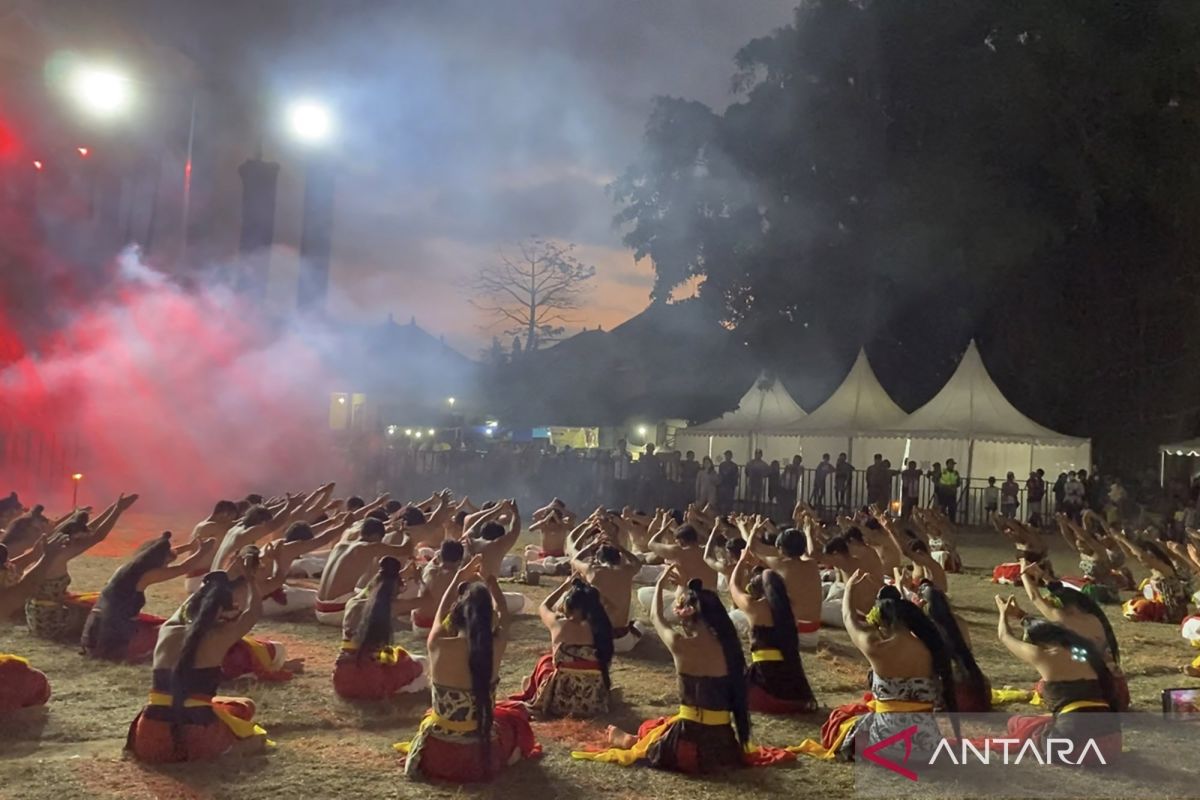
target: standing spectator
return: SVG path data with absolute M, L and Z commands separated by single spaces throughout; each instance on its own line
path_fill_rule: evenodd
M 654 443 L 647 443 L 637 465 L 638 484 L 637 507 L 647 513 L 651 513 L 657 506 L 661 498 L 664 475 L 663 462 L 662 458 L 657 455 Z
M 801 455 L 795 455 L 791 462 L 783 469 L 780 479 L 779 501 L 785 506 L 785 512 L 790 514 L 796 503 L 799 491 L 803 481 L 803 472 L 802 459 Z
M 1077 474 L 1078 480 L 1084 485 L 1084 507 L 1099 511 L 1103 507 L 1105 496 L 1102 479 L 1098 473 L 1089 474 L 1087 470 L 1081 468 Z
M 906 519 L 910 517 L 913 510 L 919 503 L 920 485 L 922 474 L 915 460 L 910 460 L 906 468 L 901 474 L 902 517 Z
M 756 449 L 753 458 L 745 465 L 745 473 L 747 485 L 747 497 L 754 511 L 761 511 L 760 506 L 766 496 L 767 480 L 769 469 L 768 465 L 762 458 L 762 449 Z
M 882 481 L 882 490 L 885 504 L 883 507 L 885 511 L 890 511 L 892 502 L 893 492 L 893 482 L 898 473 L 897 471 L 893 470 L 890 460 L 885 459 L 882 463 L 884 478 Z
M 1053 486 L 1053 492 L 1055 499 L 1055 512 L 1060 513 L 1065 512 L 1064 503 L 1065 503 L 1066 485 L 1068 478 L 1068 474 L 1064 471 L 1057 478 Z
M 876 453 L 873 458 L 873 463 L 865 470 L 865 479 L 867 495 L 867 506 L 876 506 L 887 511 L 886 491 L 887 471 L 884 466 L 882 454 Z
M 1106 515 L 1106 521 L 1110 526 L 1119 528 L 1125 515 L 1128 503 L 1128 495 L 1119 479 L 1114 478 L 1110 486 L 1107 497 L 1108 503 Z
M 769 501 L 772 508 L 770 510 L 773 517 L 774 515 L 774 507 L 778 501 L 780 494 L 781 466 L 779 460 L 773 460 L 770 464 L 767 479 L 767 492 Z M 792 509 L 789 507 L 786 512 L 790 513 Z
M 632 458 L 627 448 L 627 443 L 625 439 L 620 439 L 617 444 L 617 448 L 612 454 L 614 501 L 613 505 L 618 508 L 628 505 L 633 499 L 633 473 Z
M 687 505 L 682 488 L 682 456 L 678 449 L 667 453 L 663 461 L 665 496 L 664 502 L 666 507 L 682 509 Z
M 1034 527 L 1040 527 L 1043 523 L 1042 516 L 1046 487 L 1043 470 L 1039 469 L 1031 473 L 1025 485 L 1028 508 L 1028 520 Z
M 937 484 L 940 504 L 943 512 L 952 523 L 957 522 L 957 513 L 958 497 L 961 484 L 961 477 L 955 468 L 956 464 L 954 459 L 947 459 L 944 469 L 940 472 Z
M 719 493 L 720 477 L 710 457 L 704 456 L 697 472 L 696 483 L 694 488 L 696 505 L 702 509 L 706 507 L 715 508 L 719 505 Z
M 718 510 L 723 514 L 728 514 L 733 510 L 739 479 L 740 467 L 733 460 L 733 452 L 728 450 L 723 453 L 723 460 L 717 470 L 719 479 L 718 492 Z
M 998 510 L 1000 499 L 1000 490 L 996 485 L 996 479 L 992 475 L 987 480 L 987 485 L 982 494 L 985 513 L 986 517 L 990 519 Z
M 927 475 L 933 487 L 933 492 L 930 499 L 930 507 L 940 507 L 940 491 L 939 487 L 942 469 L 940 462 L 933 462 Z
M 594 493 L 588 505 L 608 504 L 614 495 L 614 467 L 612 454 L 606 449 L 601 449 L 596 455 L 593 466 L 594 486 Z
M 814 471 L 814 477 L 813 486 L 810 495 L 810 504 L 819 509 L 825 505 L 826 485 L 830 473 L 834 472 L 834 467 L 830 462 L 831 454 L 825 453 Z
M 1019 496 L 1020 488 L 1019 484 L 1016 482 L 1014 472 L 1007 472 L 1006 480 L 1001 487 L 1001 514 L 1006 517 L 1013 518 L 1017 517 L 1017 512 L 1020 502 Z
M 1081 521 L 1081 515 L 1085 505 L 1086 489 L 1077 472 L 1071 471 L 1067 476 L 1064 487 L 1063 509 L 1070 519 L 1077 523 Z
M 835 503 L 838 510 L 848 510 L 850 503 L 850 489 L 855 467 L 848 460 L 846 453 L 840 453 L 836 464 L 833 468 L 835 488 Z M 829 458 L 827 453 L 824 458 L 827 463 Z
M 680 507 L 685 507 L 696 500 L 696 485 L 697 477 L 701 467 L 700 463 L 696 459 L 695 451 L 690 450 L 686 452 L 684 460 L 680 463 L 680 479 L 684 493 Z

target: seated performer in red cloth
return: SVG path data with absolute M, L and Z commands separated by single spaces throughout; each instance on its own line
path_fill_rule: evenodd
M 8 624 L 41 583 L 55 556 L 67 546 L 67 540 L 60 538 L 48 545 L 46 536 L 39 537 L 26 553 L 9 562 L 6 547 L 0 544 L 0 568 L 13 567 L 9 573 L 16 577 L 13 582 L 0 588 L 0 626 Z M 45 674 L 31 667 L 26 659 L 10 654 L 0 653 L 0 716 L 22 709 L 45 705 L 51 694 L 50 686 Z M 33 562 L 26 570 L 24 564 Z
M 210 563 L 217 544 L 211 540 L 196 540 L 177 548 L 172 549 L 170 531 L 161 536 L 142 544 L 128 561 L 117 570 L 102 590 L 85 623 L 81 643 L 83 653 L 92 657 L 110 660 L 138 662 L 151 657 L 157 640 L 159 629 L 166 618 L 140 613 L 146 602 L 145 591 L 149 586 L 185 576 L 199 565 Z M 172 564 L 178 556 L 187 553 L 191 556 L 177 564 Z
M 570 578 L 545 598 L 538 611 L 551 636 L 551 652 L 541 657 L 530 677 L 526 679 L 523 692 L 509 698 L 521 702 L 545 716 L 593 717 L 608 712 L 611 685 L 609 671 L 613 655 L 613 630 L 597 589 L 579 578 Z M 556 609 L 562 600 L 562 613 Z
M 1090 640 L 1059 624 L 1024 615 L 1013 598 L 996 596 L 999 613 L 998 634 L 1001 643 L 1015 656 L 1036 669 L 1041 677 L 1042 702 L 1051 713 L 1033 716 L 1014 716 L 1008 720 L 1008 736 L 1023 741 L 1033 740 L 1041 751 L 1047 739 L 1073 741 L 1075 756 L 1083 756 L 1082 764 L 1110 763 L 1121 754 L 1122 738 L 1119 718 L 1116 713 L 1120 700 L 1103 654 Z M 1023 639 L 1012 634 L 1011 623 L 1019 619 L 1024 629 Z
M 433 701 L 412 741 L 395 744 L 396 749 L 406 755 L 405 772 L 409 778 L 423 777 L 457 783 L 489 781 L 508 765 L 542 754 L 530 728 L 528 711 L 519 703 L 494 701 L 499 669 L 507 644 L 510 614 L 494 574 L 489 574 L 486 584 L 479 581 L 484 557 L 477 555 L 460 569 L 444 595 L 428 640 Z
M 148 703 L 130 725 L 125 748 L 139 760 L 152 763 L 206 760 L 234 751 L 260 752 L 269 744 L 264 730 L 252 722 L 255 706 L 250 699 L 216 697 L 224 657 L 231 647 L 249 632 L 261 613 L 261 601 L 254 578 L 257 564 L 247 565 L 245 579 L 231 582 L 225 572 L 208 573 L 199 589 L 176 614 L 162 625 L 154 655 L 153 681 Z M 235 593 L 244 586 L 247 598 L 243 611 L 235 606 Z
M 679 568 L 673 565 L 664 571 L 656 584 L 651 613 L 657 633 L 672 653 L 679 681 L 680 703 L 677 715 L 644 721 L 635 737 L 610 726 L 609 737 L 613 747 L 602 751 L 573 751 L 573 758 L 613 763 L 628 766 L 641 762 L 656 768 L 694 774 L 720 771 L 750 765 L 766 765 L 794 759 L 789 752 L 773 748 L 752 748 L 750 741 L 750 721 L 745 674 L 745 661 L 737 631 L 717 593 L 703 588 L 700 579 L 693 579 L 678 593 L 675 610 L 682 631 L 674 629 L 664 617 L 663 594 L 666 582 L 680 580 Z
M 400 562 L 391 556 L 379 561 L 379 571 L 370 584 L 349 601 L 344 615 L 343 640 L 333 673 L 333 687 L 340 697 L 355 700 L 385 700 L 400 692 L 418 692 L 427 688 L 425 659 L 412 657 L 404 648 L 393 644 L 393 620 L 397 615 L 411 611 L 417 600 L 398 599 L 397 595 L 403 583 Z
M 927 616 L 934 622 L 942 636 L 950 658 L 955 687 L 957 710 L 962 713 L 986 712 L 991 710 L 991 684 L 974 659 L 968 625 L 954 612 L 947 596 L 930 581 L 924 580 L 918 586 L 917 593 Z

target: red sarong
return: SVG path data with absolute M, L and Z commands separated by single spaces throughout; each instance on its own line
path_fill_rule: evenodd
M 51 696 L 51 689 L 47 678 L 44 673 L 31 667 L 26 659 L 17 656 L 0 653 L 0 714 L 6 714 L 20 709 L 45 705 Z
M 237 742 L 238 738 L 229 725 L 218 718 L 204 724 L 185 724 L 180 727 L 180 735 L 178 743 L 172 731 L 172 722 L 148 718 L 144 709 L 130 726 L 126 746 L 139 761 L 150 763 L 168 763 L 189 761 L 210 760 L 221 756 Z M 239 719 L 251 721 L 255 713 L 255 705 L 249 701 L 214 699 L 211 704 L 215 710 L 229 714 Z
M 359 660 L 353 652 L 343 652 L 336 661 L 332 678 L 335 691 L 340 697 L 353 700 L 383 700 L 391 697 L 420 677 L 423 670 L 422 665 L 411 657 L 403 648 L 395 647 L 393 659 L 382 661 L 377 657 L 365 656 Z
M 511 762 L 514 751 L 519 750 L 522 758 L 539 758 L 543 750 L 536 740 L 529 722 L 529 713 L 523 705 L 501 700 L 494 708 L 495 735 L 490 748 L 490 769 L 485 769 L 480 756 L 479 741 L 473 737 L 450 737 L 428 736 L 421 746 L 419 767 L 422 774 L 428 778 L 456 783 L 474 783 L 491 781 Z
M 245 675 L 253 675 L 262 681 L 277 682 L 289 681 L 293 677 L 292 673 L 282 668 L 282 661 L 280 657 L 282 645 L 275 642 L 244 637 L 232 646 L 222 661 L 222 680 L 231 681 Z

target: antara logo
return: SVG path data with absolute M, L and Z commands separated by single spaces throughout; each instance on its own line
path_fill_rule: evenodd
M 880 750 L 885 749 L 900 741 L 904 741 L 905 747 L 903 763 L 907 764 L 911 755 L 913 745 L 912 740 L 918 729 L 915 724 L 881 741 L 864 748 L 862 752 L 863 758 L 873 763 L 898 774 L 914 782 L 918 780 L 917 773 L 878 754 Z

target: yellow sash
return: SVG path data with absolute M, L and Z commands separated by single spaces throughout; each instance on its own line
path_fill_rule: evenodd
M 394 665 L 410 658 L 410 654 L 402 647 L 397 645 L 381 648 L 373 655 L 373 659 L 378 663 L 382 665 Z M 358 648 L 350 640 L 343 640 L 341 647 L 342 652 L 351 653 L 357 652 Z
M 1001 706 L 1013 703 L 1020 703 L 1027 702 L 1035 705 L 1040 703 L 1040 696 L 1035 692 L 1023 689 L 1016 689 L 1009 687 L 998 689 L 993 688 L 991 691 L 991 704 L 994 706 Z
M 190 697 L 184 701 L 184 706 L 189 708 L 202 707 L 210 707 L 219 720 L 229 728 L 238 739 L 245 739 L 257 736 L 265 737 L 267 732 L 259 725 L 251 720 L 245 720 L 235 715 L 218 705 L 213 704 L 211 700 Z M 172 707 L 173 699 L 170 695 L 163 692 L 150 691 L 148 704 L 153 706 Z M 266 745 L 272 747 L 276 744 L 268 739 Z
M 478 724 L 476 720 L 466 721 L 455 721 L 444 718 L 435 711 L 431 709 L 426 712 L 418 728 L 418 735 L 433 726 L 456 733 L 469 734 L 478 732 Z M 412 740 L 396 743 L 392 746 L 396 751 L 407 754 L 411 751 Z
M 668 718 L 643 736 L 630 748 L 612 748 L 601 751 L 574 751 L 570 754 L 576 759 L 618 764 L 622 766 L 631 766 L 646 757 L 651 746 L 656 742 L 677 722 L 682 719 L 706 725 L 728 725 L 731 721 L 731 712 L 713 710 L 681 705 L 677 716 Z
M 777 649 L 762 649 L 751 651 L 751 659 L 752 663 L 767 662 L 776 662 L 783 661 L 783 654 Z
M 1070 703 L 1058 710 L 1056 714 L 1065 714 L 1087 708 L 1101 708 L 1106 710 L 1110 710 L 1109 704 L 1103 702 L 1088 700 L 1082 700 Z
M 0 667 L 10 663 L 18 664 L 26 667 L 30 666 L 28 660 L 22 657 L 10 654 L 0 653 Z
M 825 760 L 834 760 L 850 732 L 860 717 L 855 716 L 841 722 L 833 742 L 828 748 L 819 740 L 807 739 L 798 745 L 787 747 L 787 751 Z M 895 700 L 871 700 L 867 705 L 873 713 L 915 713 L 932 712 L 933 704 L 926 702 Z

